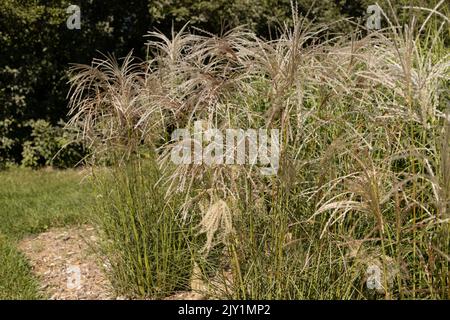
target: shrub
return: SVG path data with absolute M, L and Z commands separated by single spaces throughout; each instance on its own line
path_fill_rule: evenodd
M 44 120 L 30 120 L 27 124 L 31 129 L 31 140 L 27 141 L 23 144 L 22 159 L 22 165 L 26 167 L 55 166 L 55 167 L 64 168 L 72 167 L 78 164 L 82 159 L 84 152 L 82 145 L 79 143 L 73 143 L 69 132 L 64 130 L 62 125 L 54 126 Z
M 9 163 L 15 161 L 11 156 L 11 152 L 17 142 L 15 139 L 11 138 L 12 127 L 14 123 L 14 120 L 9 119 L 5 119 L 0 121 L 0 170 L 5 168 Z

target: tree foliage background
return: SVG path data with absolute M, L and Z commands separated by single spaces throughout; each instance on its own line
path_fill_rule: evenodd
M 167 34 L 179 29 L 189 21 L 191 27 L 197 27 L 209 32 L 217 34 L 238 25 L 245 24 L 263 37 L 276 37 L 276 30 L 280 23 L 291 23 L 292 0 L 133 0 L 123 1 L 101 0 L 0 0 L 0 167 L 10 163 L 21 163 L 28 166 L 50 165 L 69 166 L 76 164 L 83 154 L 83 147 L 77 144 L 66 147 L 71 137 L 60 129 L 67 115 L 67 72 L 71 62 L 89 64 L 93 58 L 103 53 L 113 54 L 120 58 L 133 49 L 135 55 L 145 58 L 144 35 L 149 31 L 157 29 Z M 346 17 L 363 18 L 368 5 L 376 2 L 371 0 L 298 0 L 295 9 L 316 22 L 334 22 Z M 81 30 L 69 30 L 65 23 L 70 14 L 65 11 L 71 3 L 81 7 Z M 431 7 L 438 1 L 432 0 L 396 0 L 391 4 L 397 8 L 406 5 Z M 336 24 L 336 31 L 346 31 L 342 25 Z M 381 0 L 379 5 L 386 5 L 387 1 Z

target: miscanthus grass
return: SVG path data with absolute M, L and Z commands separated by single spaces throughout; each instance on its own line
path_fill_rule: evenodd
M 327 25 L 315 24 L 293 13 L 293 27 L 283 27 L 277 39 L 268 41 L 241 27 L 218 36 L 199 30 L 189 31 L 187 26 L 169 37 L 156 32 L 148 33 L 148 60 L 138 61 L 130 55 L 119 62 L 113 58 L 94 60 L 91 66 L 75 66 L 72 71 L 71 122 L 91 148 L 93 161 L 106 161 L 112 174 L 101 190 L 100 223 L 108 249 L 111 275 L 118 290 L 134 295 L 161 297 L 177 290 L 187 290 L 194 274 L 198 289 L 204 296 L 255 299 L 346 299 L 449 298 L 450 222 L 450 122 L 449 90 L 448 9 L 442 0 L 434 9 L 412 8 L 410 12 L 426 12 L 427 16 L 419 25 L 413 13 L 409 24 L 401 25 L 389 10 L 383 12 L 387 28 L 369 32 L 357 26 L 352 34 L 329 34 Z M 175 165 L 170 161 L 171 150 L 179 145 L 169 137 L 176 128 L 192 128 L 199 119 L 206 128 L 278 129 L 280 133 L 280 163 L 277 175 L 263 176 L 256 166 L 195 164 Z

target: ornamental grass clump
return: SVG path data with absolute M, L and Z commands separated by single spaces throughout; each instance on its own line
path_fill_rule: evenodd
M 449 298 L 450 213 L 450 114 L 448 92 L 450 57 L 447 43 L 449 28 L 448 10 L 442 0 L 419 25 L 413 15 L 408 25 L 399 25 L 390 10 L 383 13 L 387 28 L 370 32 L 357 25 L 351 34 L 329 34 L 327 25 L 314 24 L 293 12 L 293 27 L 284 27 L 277 39 L 267 41 L 241 26 L 218 36 L 199 30 L 191 33 L 187 26 L 170 37 L 156 32 L 148 33 L 148 58 L 141 62 L 127 56 L 120 65 L 115 59 L 96 60 L 91 66 L 79 66 L 72 70 L 71 123 L 90 144 L 93 160 L 109 163 L 118 184 L 108 183 L 102 191 L 101 224 L 117 289 L 140 296 L 163 296 L 178 290 L 187 290 L 195 269 L 195 278 L 205 284 L 204 296 L 253 299 L 308 299 Z M 279 160 L 273 175 L 264 174 L 259 165 L 194 162 L 175 164 L 171 155 L 183 144 L 172 136 L 179 129 L 204 133 L 212 129 L 222 132 L 228 128 L 278 130 L 280 147 L 273 149 Z M 148 166 L 157 169 L 158 175 L 150 177 L 146 174 Z M 194 139 L 187 142 L 188 151 L 195 150 Z M 238 142 L 230 153 L 238 152 Z M 243 137 L 244 147 L 250 142 Z

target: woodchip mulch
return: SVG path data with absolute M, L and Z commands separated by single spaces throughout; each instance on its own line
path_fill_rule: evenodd
M 87 225 L 73 227 L 53 228 L 41 234 L 23 239 L 19 244 L 19 248 L 29 260 L 32 267 L 33 272 L 40 281 L 40 290 L 44 297 L 53 300 L 97 300 L 126 299 L 125 297 L 117 296 L 104 272 L 105 265 L 101 265 L 100 261 L 104 260 L 95 251 L 96 244 L 99 240 L 94 227 Z M 205 297 L 191 291 L 177 293 L 164 299 L 171 300 L 197 300 Z
M 93 300 L 116 299 L 109 281 L 103 271 L 103 267 L 99 264 L 100 260 L 96 254 L 93 246 L 98 239 L 95 230 L 92 226 L 85 225 L 76 227 L 62 228 L 54 228 L 38 235 L 24 239 L 19 244 L 19 248 L 29 260 L 34 272 L 41 283 L 40 289 L 44 296 L 56 300 Z

